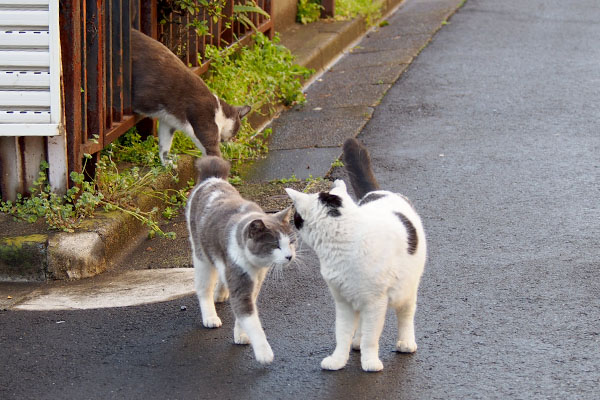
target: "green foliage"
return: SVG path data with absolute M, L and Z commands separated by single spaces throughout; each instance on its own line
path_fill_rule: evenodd
M 322 8 L 320 0 L 298 0 L 297 9 L 297 22 L 304 24 L 310 23 L 319 20 Z
M 288 49 L 279 44 L 280 40 L 278 34 L 271 40 L 262 33 L 258 33 L 252 36 L 254 46 L 241 48 L 237 44 L 222 50 L 209 44 L 206 49 L 206 57 L 211 63 L 208 75 L 204 79 L 208 86 L 218 95 L 226 101 L 232 104 L 252 104 L 253 111 L 259 112 L 262 107 L 276 101 L 280 101 L 287 105 L 305 102 L 299 77 L 308 78 L 314 71 L 298 65 L 294 64 L 294 57 Z
M 270 19 L 270 15 L 261 8 L 252 0 L 247 0 L 244 5 L 240 4 L 234 4 L 233 11 L 233 18 L 247 28 L 251 28 L 255 31 L 259 30 L 254 24 L 251 19 L 250 13 L 256 13 L 264 16 Z
M 314 71 L 293 63 L 295 58 L 288 49 L 279 44 L 280 39 L 277 35 L 271 40 L 262 33 L 256 33 L 252 38 L 254 44 L 250 47 L 231 46 L 225 49 L 219 49 L 214 46 L 206 46 L 206 57 L 211 60 L 210 69 L 204 79 L 207 85 L 221 98 L 231 104 L 252 104 L 252 113 L 265 114 L 269 115 L 275 112 L 274 104 L 278 102 L 288 105 L 305 102 L 305 97 L 302 91 L 302 85 L 299 78 L 308 78 Z M 223 143 L 221 149 L 224 157 L 235 163 L 255 158 L 267 150 L 266 141 L 271 132 L 270 128 L 258 134 L 245 119 L 234 141 Z
M 163 25 L 168 23 L 167 18 L 172 14 L 182 16 L 190 16 L 189 21 L 185 28 L 193 28 L 199 36 L 211 35 L 209 25 L 211 20 L 215 23 L 221 20 L 225 28 L 231 27 L 231 21 L 223 12 L 225 4 L 225 0 L 159 0 L 158 7 L 160 14 L 160 23 Z M 205 10 L 207 17 L 206 21 L 204 18 L 199 19 L 198 17 L 203 15 Z
M 366 21 L 369 26 L 373 25 L 381 16 L 382 0 L 336 0 L 335 13 L 335 18 L 340 20 L 351 19 L 360 16 L 365 17 Z
M 291 174 L 293 175 L 289 178 L 283 178 L 276 180 L 270 182 L 272 183 L 281 184 L 285 184 L 290 183 L 299 182 L 299 179 L 294 175 L 296 174 Z
M 331 167 L 344 167 L 344 165 L 343 161 L 338 158 L 338 159 L 335 160 L 331 165 Z
M 113 158 L 113 149 L 110 145 L 96 165 L 96 176 L 91 180 L 86 180 L 83 173 L 72 172 L 70 176 L 75 185 L 69 189 L 63 197 L 52 192 L 47 177 L 48 164 L 44 161 L 40 167 L 39 176 L 30 190 L 31 194 L 30 198 L 23 198 L 20 194 L 15 202 L 0 202 L 0 212 L 11 214 L 16 218 L 29 222 L 35 222 L 39 219 L 44 219 L 50 228 L 72 233 L 81 224 L 82 220 L 93 216 L 99 206 L 106 211 L 118 210 L 134 217 L 150 228 L 150 236 L 156 235 L 173 238 L 175 233 L 162 231 L 157 221 L 158 211 L 156 207 L 149 211 L 142 211 L 136 204 L 136 197 L 143 195 L 156 197 L 169 207 L 183 207 L 187 198 L 186 192 L 190 188 L 179 190 L 155 191 L 150 188 L 160 175 L 168 171 L 173 179 L 178 179 L 171 171 L 159 166 L 143 170 L 138 166 L 123 170 L 119 169 Z M 86 155 L 86 159 L 91 159 L 91 155 Z M 173 211 L 167 213 L 175 216 Z
M 213 36 L 210 32 L 210 26 L 211 22 L 215 24 L 221 22 L 221 29 L 229 29 L 233 22 L 237 22 L 256 31 L 257 29 L 252 20 L 251 14 L 259 14 L 264 16 L 270 18 L 269 14 L 256 4 L 255 0 L 248 0 L 243 4 L 234 4 L 233 9 L 233 15 L 229 16 L 224 13 L 225 4 L 225 0 L 159 0 L 158 5 L 160 12 L 160 23 L 164 25 L 168 23 L 173 23 L 178 24 L 178 22 L 168 21 L 169 16 L 173 14 L 183 17 L 187 17 L 188 22 L 185 26 L 186 30 L 192 28 L 198 36 Z M 208 18 L 204 18 L 205 14 Z

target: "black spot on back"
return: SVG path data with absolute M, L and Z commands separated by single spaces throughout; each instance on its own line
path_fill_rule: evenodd
M 298 213 L 297 210 L 294 214 L 294 224 L 296 228 L 296 229 L 300 230 L 303 226 L 304 220 Z
M 386 197 L 386 194 L 376 193 L 371 192 L 367 194 L 359 201 L 358 205 L 361 206 L 370 202 L 378 200 L 384 197 Z
M 337 217 L 341 215 L 339 209 L 342 205 L 342 200 L 339 196 L 326 192 L 319 192 L 319 198 L 320 202 L 325 205 L 328 209 L 328 215 L 330 216 Z
M 407 232 L 408 252 L 411 256 L 415 253 L 418 245 L 418 238 L 416 230 L 414 226 L 410 220 L 403 214 L 395 211 L 395 214 L 401 221 L 405 227 Z

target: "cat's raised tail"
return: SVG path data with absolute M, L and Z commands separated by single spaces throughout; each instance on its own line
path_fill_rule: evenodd
M 197 184 L 207 179 L 214 177 L 226 180 L 229 174 L 230 168 L 230 163 L 222 158 L 215 156 L 204 156 L 196 160 L 195 165 L 197 173 Z
M 379 185 L 373 173 L 371 166 L 371 161 L 369 153 L 364 145 L 354 138 L 351 138 L 346 140 L 343 146 L 343 152 L 342 159 L 349 176 L 351 184 L 358 199 L 360 199 L 367 193 L 380 189 Z

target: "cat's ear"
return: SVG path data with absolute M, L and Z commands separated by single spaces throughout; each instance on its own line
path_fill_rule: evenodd
M 289 221 L 293 211 L 293 207 L 289 207 L 279 212 L 274 215 L 278 220 L 279 221 L 283 223 L 287 223 Z
M 238 113 L 240 119 L 247 115 L 251 110 L 251 107 L 246 105 L 247 106 L 236 106 L 235 108 Z
M 302 193 L 290 188 L 285 188 L 285 190 L 288 195 L 294 203 L 295 204 L 297 205 L 302 202 L 302 201 L 308 197 L 308 194 Z
M 347 193 L 347 190 L 346 185 L 344 181 L 340 179 L 336 179 L 338 180 L 335 180 L 330 191 L 332 193 Z
M 267 229 L 264 223 L 261 219 L 254 219 L 249 225 L 248 231 L 249 237 L 253 239 L 257 237 L 266 231 Z

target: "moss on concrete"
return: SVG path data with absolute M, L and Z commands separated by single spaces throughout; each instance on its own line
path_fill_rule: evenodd
M 4 278 L 12 280 L 43 280 L 46 278 L 47 264 L 47 244 L 48 236 L 43 234 L 35 234 L 31 235 L 7 237 L 0 240 L 0 278 Z

